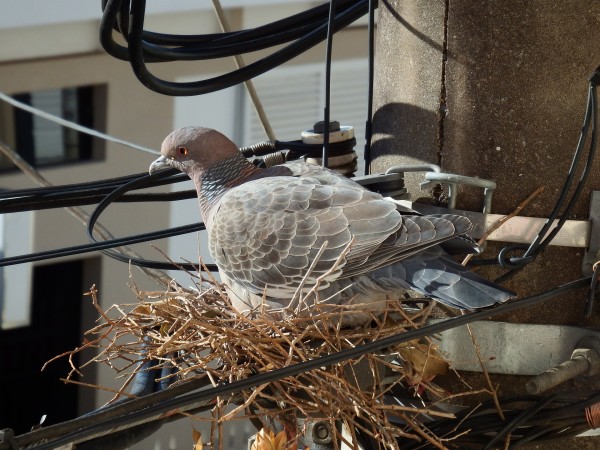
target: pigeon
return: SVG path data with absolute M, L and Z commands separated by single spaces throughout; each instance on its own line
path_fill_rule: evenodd
M 352 311 L 341 319 L 344 325 L 356 325 L 371 320 L 374 315 L 382 312 L 387 301 L 400 298 L 408 291 L 414 291 L 450 307 L 462 310 L 485 308 L 512 298 L 516 295 L 458 264 L 444 248 L 445 243 L 461 240 L 474 249 L 476 244 L 468 235 L 472 225 L 467 217 L 452 214 L 422 215 L 403 212 L 395 202 L 365 188 L 353 180 L 330 169 L 302 161 L 291 161 L 267 168 L 259 168 L 244 157 L 235 143 L 215 129 L 192 126 L 175 130 L 163 140 L 160 157 L 149 166 L 150 175 L 161 168 L 173 167 L 188 175 L 196 187 L 201 217 L 207 229 L 209 250 L 234 307 L 245 314 L 270 311 L 288 314 L 313 314 L 344 305 Z

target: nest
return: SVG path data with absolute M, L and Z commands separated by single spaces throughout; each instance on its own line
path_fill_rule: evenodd
M 175 366 L 177 370 L 171 381 L 175 383 L 199 377 L 207 377 L 211 384 L 216 386 L 316 358 L 423 326 L 432 308 L 408 308 L 404 302 L 389 301 L 384 315 L 376 317 L 365 327 L 347 329 L 340 327 L 339 315 L 352 314 L 352 309 L 316 314 L 311 317 L 275 319 L 271 314 L 259 314 L 251 318 L 236 312 L 219 284 L 203 282 L 199 289 L 187 289 L 176 286 L 169 292 L 134 291 L 138 301 L 128 305 L 114 305 L 106 311 L 98 309 L 94 287 L 89 293 L 101 315 L 101 323 L 87 332 L 86 344 L 69 355 L 88 347 L 95 347 L 100 350 L 86 365 L 94 362 L 108 365 L 120 376 L 126 378 L 122 391 L 140 368 L 140 361 L 158 360 L 158 367 Z M 384 449 L 398 449 L 398 439 L 414 439 L 442 449 L 449 436 L 438 437 L 427 429 L 424 418 L 435 419 L 454 416 L 438 406 L 448 402 L 449 395 L 431 382 L 434 377 L 447 371 L 449 366 L 439 355 L 432 340 L 424 339 L 390 347 L 379 353 L 372 353 L 253 388 L 215 402 L 211 417 L 215 424 L 242 419 L 261 420 L 265 428 L 280 424 L 288 433 L 288 449 L 303 445 L 299 436 L 294 436 L 298 421 L 307 418 L 340 422 L 350 434 L 335 433 L 335 449 L 343 442 L 351 447 L 358 434 L 372 437 Z M 390 402 L 391 397 L 411 398 L 410 402 Z M 79 370 L 74 365 L 71 377 Z

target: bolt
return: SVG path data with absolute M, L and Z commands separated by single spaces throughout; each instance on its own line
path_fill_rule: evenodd
M 313 130 L 315 133 L 319 133 L 323 134 L 325 130 L 325 122 L 323 121 L 318 121 L 320 122 L 316 122 L 313 126 Z M 340 131 L 340 123 L 337 121 L 330 121 L 329 124 L 329 132 L 338 131 Z
M 600 340 L 594 337 L 588 336 L 581 340 L 572 354 L 571 359 L 541 374 L 534 377 L 526 383 L 526 391 L 531 394 L 539 394 L 579 375 L 592 376 L 600 373 L 600 356 L 599 352 L 600 346 Z
M 327 423 L 321 421 L 314 424 L 312 430 L 312 435 L 313 441 L 317 444 L 329 444 L 332 440 L 329 427 Z

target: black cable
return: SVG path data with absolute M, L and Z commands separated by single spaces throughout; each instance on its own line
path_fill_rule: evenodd
M 295 40 L 326 22 L 329 8 L 326 3 L 277 21 L 251 29 L 221 33 L 198 35 L 182 35 L 164 34 L 142 30 L 143 39 L 142 43 L 147 62 L 165 62 L 185 60 L 201 60 L 228 57 L 244 53 L 259 51 Z M 118 31 L 127 42 L 130 30 L 129 12 L 130 2 L 126 0 L 102 1 L 103 17 L 100 26 L 101 33 L 100 40 L 105 49 L 111 56 L 126 61 L 130 60 L 127 47 L 119 46 L 112 38 L 112 30 Z M 342 11 L 356 4 L 357 0 L 338 0 Z
M 94 227 L 100 215 L 114 200 L 118 198 L 126 192 L 145 185 L 148 181 L 166 175 L 161 171 L 155 174 L 149 175 L 145 175 L 127 183 L 114 190 L 101 201 L 90 216 L 87 227 L 88 238 L 94 243 L 101 244 L 94 236 Z M 134 265 L 153 269 L 170 270 L 178 268 L 181 270 L 194 271 L 198 271 L 198 265 L 191 264 L 187 262 L 172 263 L 172 262 L 153 261 L 139 258 L 135 258 L 111 249 L 115 245 L 99 247 L 101 252 L 117 260 Z M 193 231 L 199 231 L 205 229 L 204 223 L 197 223 L 185 226 L 172 228 L 160 232 L 148 233 L 132 237 L 126 238 L 127 242 L 136 243 L 144 241 L 159 235 L 163 237 L 168 237 L 187 233 Z M 209 270 L 218 270 L 214 264 L 205 264 Z M 112 240 L 107 242 L 111 243 L 117 240 Z
M 595 294 L 597 287 L 598 281 L 600 277 L 600 261 L 593 266 L 593 272 L 592 279 L 589 290 L 588 289 L 588 294 L 586 302 L 586 307 L 584 315 L 586 317 L 590 317 L 592 313 L 593 309 Z
M 200 95 L 233 86 L 264 73 L 290 60 L 326 39 L 328 22 L 322 15 L 325 10 L 320 6 L 285 20 L 251 30 L 204 36 L 200 35 L 184 36 L 150 33 L 144 30 L 145 0 L 127 2 L 123 0 L 108 0 L 104 5 L 103 16 L 100 27 L 100 41 L 105 50 L 113 56 L 129 61 L 133 71 L 142 84 L 154 91 L 165 95 L 178 96 Z M 229 56 L 246 52 L 259 50 L 293 40 L 293 42 L 258 61 L 226 74 L 205 80 L 189 82 L 172 82 L 158 78 L 148 71 L 145 63 L 184 60 L 197 60 Z M 367 11 L 367 0 L 340 0 L 341 6 L 337 12 L 333 24 L 333 32 L 337 32 L 364 15 Z M 127 48 L 116 44 L 112 38 L 112 33 L 115 28 L 121 31 L 127 26 L 124 37 L 127 42 Z M 125 26 L 125 11 L 127 11 L 130 19 Z M 314 19 L 309 27 L 306 23 L 305 18 Z
M 509 279 L 537 256 L 552 240 L 560 230 L 569 216 L 580 196 L 589 175 L 595 155 L 597 146 L 597 139 L 598 119 L 596 87 L 600 82 L 600 67 L 598 67 L 589 79 L 587 104 L 582 127 L 570 167 L 562 189 L 555 205 L 543 227 L 538 233 L 532 243 L 528 245 L 520 244 L 506 246 L 498 253 L 498 263 L 509 271 L 495 280 L 496 283 L 501 283 Z M 559 218 L 559 213 L 563 208 L 576 173 L 590 129 L 591 129 L 591 136 L 587 158 L 578 182 L 574 191 L 563 212 Z M 510 253 L 519 250 L 526 250 L 522 256 L 509 257 Z
M 0 213 L 7 213 L 55 208 L 62 207 L 87 205 L 96 203 L 117 187 L 147 174 L 140 173 L 114 178 L 66 185 L 19 189 L 0 192 Z M 173 200 L 191 198 L 195 196 L 195 190 L 151 194 L 134 194 L 125 196 L 118 200 L 126 202 Z M 188 180 L 188 177 L 175 169 L 170 169 L 163 178 L 151 180 L 143 188 L 150 188 Z
M 0 259 L 0 267 L 15 265 L 30 262 L 52 259 L 66 256 L 70 256 L 98 251 L 106 251 L 111 248 L 140 243 L 199 231 L 205 229 L 203 222 L 172 228 L 163 231 L 147 233 L 120 238 L 80 245 L 10 257 Z M 115 254 L 110 256 L 121 261 L 126 263 L 131 260 L 132 264 L 144 267 L 168 270 L 177 268 L 172 264 L 153 262 L 129 257 L 126 255 L 115 252 Z M 186 263 L 187 270 L 197 270 L 197 267 Z M 216 269 L 211 265 L 207 265 L 210 271 Z
M 97 251 L 106 251 L 110 248 L 150 241 L 198 231 L 205 229 L 204 224 L 197 223 L 159 231 L 141 234 L 99 242 L 92 238 L 92 244 L 86 244 L 40 252 L 4 258 L 0 259 L 0 267 L 79 254 Z M 161 183 L 165 179 L 173 181 L 173 170 L 168 169 L 152 175 L 145 175 L 135 178 L 112 191 L 111 195 L 105 196 L 91 216 L 88 225 L 88 234 L 92 230 L 100 213 L 110 203 L 124 192 L 138 188 Z M 115 251 L 111 256 L 125 262 L 131 260 L 132 264 L 151 268 L 164 269 L 173 269 L 173 265 L 162 262 L 154 264 L 145 260 L 133 258 Z M 186 263 L 189 270 L 197 270 L 191 265 Z M 181 179 L 177 175 L 176 179 Z
M 91 436 L 95 436 L 107 429 L 122 429 L 132 424 L 154 420 L 166 412 L 186 407 L 194 408 L 220 396 L 228 395 L 254 388 L 263 384 L 274 382 L 287 377 L 296 376 L 305 372 L 351 359 L 409 341 L 425 337 L 478 320 L 484 320 L 514 310 L 532 306 L 576 289 L 587 286 L 590 281 L 590 276 L 561 285 L 548 291 L 519 300 L 499 305 L 489 310 L 480 310 L 377 340 L 338 352 L 263 373 L 256 374 L 241 380 L 196 392 L 187 393 L 175 398 L 166 399 L 158 404 L 151 404 L 142 410 L 136 411 L 126 415 L 116 415 L 107 421 L 99 420 L 62 435 L 56 439 L 29 447 L 40 450 L 53 448 L 73 442 L 85 440 Z
M 88 224 L 88 232 L 93 229 L 101 213 L 113 202 L 125 202 L 172 201 L 197 197 L 196 190 L 189 190 L 164 193 L 126 194 L 130 191 L 190 180 L 187 176 L 174 169 L 167 169 L 153 176 L 143 173 L 97 181 L 57 186 L 16 190 L 0 193 L 0 213 L 7 213 L 94 204 L 98 204 Z M 179 227 L 104 241 L 93 239 L 91 243 L 17 256 L 0 258 L 0 267 L 50 259 L 98 251 L 102 251 L 110 257 L 120 261 L 142 267 L 164 270 L 181 270 L 196 271 L 198 267 L 187 262 L 173 263 L 134 258 L 123 253 L 109 249 L 200 231 L 206 228 L 201 222 Z M 299 141 L 276 141 L 272 143 L 263 143 L 239 149 L 246 156 L 259 156 L 288 148 L 287 160 L 294 159 L 303 155 L 320 155 L 322 146 L 315 144 L 305 144 Z M 330 144 L 330 153 L 334 155 L 343 153 L 354 147 L 356 140 L 351 140 Z M 217 266 L 207 263 L 207 269 L 215 271 Z
M 324 118 L 323 144 L 322 153 L 322 167 L 328 167 L 330 122 L 331 86 L 331 67 L 332 55 L 333 33 L 333 24 L 335 16 L 336 4 L 336 0 L 329 0 L 329 14 L 327 26 L 326 54 L 325 63 L 325 95 Z
M 369 0 L 368 36 L 368 90 L 367 119 L 365 125 L 365 140 L 364 155 L 363 155 L 365 163 L 364 174 L 370 175 L 371 157 L 372 127 L 373 102 L 374 88 L 374 66 L 375 40 L 374 35 L 375 27 L 374 20 L 376 4 L 376 0 Z
M 96 204 L 115 189 L 130 181 L 145 176 L 146 172 L 120 177 L 67 185 L 20 189 L 0 192 L 0 213 L 7 213 Z M 263 142 L 246 147 L 242 147 L 240 151 L 248 158 L 252 156 L 259 158 L 270 153 L 287 150 L 287 160 L 297 159 L 304 156 L 311 156 L 320 157 L 322 150 L 322 146 L 317 144 L 305 144 L 301 140 L 287 141 Z M 187 190 L 165 193 L 128 194 L 118 197 L 113 201 L 120 202 L 140 202 L 173 201 L 187 199 L 196 197 L 196 190 Z M 140 188 L 150 188 L 189 180 L 188 176 L 174 169 L 169 169 L 172 176 L 151 180 Z M 347 153 L 355 146 L 356 140 L 350 139 L 345 141 L 329 144 L 329 155 L 338 155 Z
M 534 396 L 528 395 L 502 400 L 502 404 L 505 420 L 498 420 L 498 413 L 492 400 L 484 402 L 473 409 L 466 408 L 455 414 L 455 418 L 432 421 L 426 424 L 430 432 L 437 436 L 446 438 L 456 446 L 471 444 L 478 444 L 478 448 L 490 448 L 510 433 L 510 448 L 517 448 L 528 442 L 574 436 L 589 428 L 585 415 L 585 408 L 600 401 L 600 391 L 587 392 L 571 392 L 556 394 L 549 396 Z M 430 448 L 410 439 L 401 439 L 399 443 L 404 449 Z M 523 404 L 529 404 L 526 408 Z
M 554 400 L 558 395 L 552 395 L 545 398 L 541 401 L 522 411 L 518 414 L 501 429 L 487 444 L 482 450 L 488 450 L 505 436 L 510 433 L 516 428 Z

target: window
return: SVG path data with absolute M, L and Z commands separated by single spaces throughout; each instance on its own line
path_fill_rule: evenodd
M 39 167 L 102 159 L 104 152 L 103 142 L 88 135 L 60 125 L 41 117 L 8 105 L 2 105 L 0 112 L 0 137 L 19 153 L 22 158 L 35 167 Z M 102 131 L 105 127 L 105 94 L 106 90 L 104 86 L 85 86 L 36 91 L 19 94 L 12 96 L 17 100 L 49 113 L 88 127 Z M 3 155 L 0 159 L 0 170 L 11 170 L 15 166 Z
M 0 409 L 0 427 L 12 428 L 17 435 L 28 432 L 32 426 L 38 424 L 43 415 L 47 415 L 46 426 L 75 418 L 78 412 L 79 390 L 76 386 L 60 381 L 69 373 L 70 367 L 67 358 L 62 358 L 48 365 L 45 370 L 41 371 L 42 366 L 50 359 L 80 345 L 82 340 L 81 334 L 82 322 L 82 297 L 84 277 L 86 267 L 93 268 L 94 261 L 90 260 L 76 260 L 68 262 L 35 266 L 31 283 L 33 288 L 32 299 L 31 323 L 27 326 L 0 331 L 0 359 L 2 363 L 0 374 L 0 393 L 4 407 Z M 23 396 L 25 392 L 36 400 L 23 407 Z

